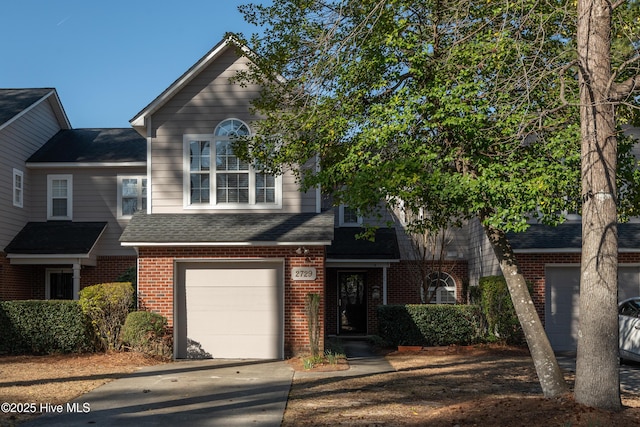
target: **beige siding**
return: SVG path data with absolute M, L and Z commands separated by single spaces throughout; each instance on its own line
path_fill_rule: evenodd
M 47 221 L 47 174 L 68 174 L 73 176 L 73 221 L 107 221 L 108 225 L 95 254 L 99 256 L 120 255 L 135 255 L 134 249 L 122 247 L 118 240 L 129 220 L 117 218 L 117 179 L 118 175 L 145 175 L 145 168 L 99 168 L 52 169 L 39 169 L 32 171 L 35 184 L 38 190 L 33 195 L 33 207 L 31 221 Z
M 47 141 L 61 129 L 48 101 L 41 103 L 12 123 L 0 130 L 0 147 L 2 151 L 0 158 L 0 249 L 4 248 L 27 222 L 31 204 L 31 196 L 35 189 L 29 172 L 25 166 L 25 161 Z M 13 206 L 13 168 L 23 171 L 24 177 L 24 203 L 22 208 Z
M 153 213 L 177 213 L 184 212 L 183 176 L 183 134 L 212 134 L 215 128 L 221 121 L 231 118 L 239 119 L 250 125 L 257 118 L 249 113 L 250 100 L 258 95 L 259 90 L 257 86 L 242 87 L 230 83 L 229 79 L 246 66 L 246 59 L 237 57 L 232 47 L 223 53 L 207 68 L 203 71 L 152 116 L 153 135 L 151 157 L 151 175 L 152 209 Z M 281 212 L 315 212 L 315 192 L 303 194 L 298 191 L 298 187 L 292 174 L 288 173 L 282 177 L 282 207 Z M 214 209 L 207 210 L 198 209 L 197 212 L 218 212 Z M 274 212 L 270 209 L 264 212 Z M 228 213 L 233 211 L 224 210 Z

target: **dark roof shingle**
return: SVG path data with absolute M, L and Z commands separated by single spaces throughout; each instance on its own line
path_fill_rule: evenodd
M 375 237 L 373 241 L 357 237 L 365 231 L 365 228 L 353 227 L 335 228 L 333 244 L 327 248 L 327 258 L 334 259 L 364 259 L 393 260 L 400 259 L 400 255 L 398 246 L 396 233 L 394 228 L 378 228 L 375 232 Z
M 131 128 L 109 128 L 107 129 L 75 129 L 61 130 L 29 158 L 27 162 L 35 163 L 40 162 L 141 162 L 146 161 L 146 139 Z
M 532 224 L 527 231 L 520 233 L 507 232 L 507 237 L 511 245 L 514 250 L 532 250 L 539 249 L 547 251 L 551 249 L 580 249 L 582 245 L 582 223 L 566 223 L 554 227 L 540 224 Z M 640 223 L 624 223 L 618 225 L 619 249 L 640 249 Z
M 82 222 L 60 221 L 52 221 L 48 222 L 28 222 L 3 251 L 8 254 L 37 254 L 41 255 L 48 254 L 88 254 L 106 227 L 108 222 Z
M 203 214 L 148 214 L 140 212 L 133 216 L 120 238 L 122 243 L 151 244 L 172 244 L 231 243 L 263 243 L 328 242 L 333 239 L 333 213 L 299 213 L 295 214 L 275 213 L 252 213 L 230 214 L 225 213 Z
M 0 126 L 10 120 L 54 90 L 53 88 L 33 88 L 31 89 L 0 89 Z

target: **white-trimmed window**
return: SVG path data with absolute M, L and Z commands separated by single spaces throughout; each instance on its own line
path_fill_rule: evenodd
M 73 188 L 72 175 L 47 175 L 47 219 L 52 220 L 73 220 L 72 210 L 73 202 L 72 198 Z
M 234 138 L 250 135 L 249 127 L 242 121 L 235 119 L 228 119 L 219 124 L 212 135 L 184 135 L 185 171 L 185 206 L 196 208 L 279 208 L 281 204 L 281 178 L 264 173 L 254 166 L 238 158 L 233 151 Z
M 445 272 L 433 272 L 428 276 L 427 280 L 429 284 L 428 295 L 424 295 L 424 288 L 421 287 L 421 298 L 423 303 L 427 302 L 427 298 L 433 295 L 429 303 L 440 304 L 455 304 L 457 300 L 456 284 L 454 278 L 449 274 Z
M 22 209 L 24 200 L 24 175 L 23 171 L 13 168 L 13 205 Z
M 340 226 L 345 227 L 357 227 L 361 226 L 363 222 L 363 218 L 359 214 L 358 210 L 349 207 L 345 205 L 339 205 L 339 222 Z
M 117 203 L 118 215 L 119 218 L 130 218 L 136 211 L 145 211 L 147 208 L 147 180 L 145 176 L 118 176 L 118 199 Z

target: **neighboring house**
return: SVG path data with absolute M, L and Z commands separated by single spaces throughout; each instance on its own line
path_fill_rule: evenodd
M 71 129 L 55 89 L 0 89 L 0 144 L 4 154 L 1 160 L 4 176 L 0 189 L 5 195 L 0 203 L 0 243 L 5 255 L 1 258 L 0 299 L 78 298 L 79 288 L 102 281 L 112 281 L 137 263 L 135 251 L 120 246 L 117 241 L 132 212 L 126 212 L 129 195 L 125 194 L 133 179 L 141 183 L 146 172 L 146 142 L 133 129 Z
M 569 214 L 565 223 L 556 227 L 533 223 L 525 233 L 508 233 L 507 237 L 513 248 L 523 275 L 533 286 L 533 299 L 539 315 L 543 321 L 552 347 L 557 351 L 575 351 L 577 344 L 579 305 L 580 270 L 582 243 L 581 216 L 574 214 Z M 633 218 L 629 223 L 618 224 L 619 247 L 618 292 L 618 301 L 640 294 L 640 218 Z M 478 221 L 472 221 L 469 228 L 469 281 L 475 285 L 481 277 L 500 274 L 499 266 L 488 241 Z M 625 134 L 640 140 L 640 128 L 626 128 Z M 639 146 L 635 147 L 635 156 L 640 158 Z

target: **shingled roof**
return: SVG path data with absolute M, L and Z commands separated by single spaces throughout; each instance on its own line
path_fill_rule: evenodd
M 72 163 L 85 162 L 89 163 L 102 162 L 146 162 L 146 139 L 131 128 L 108 128 L 106 129 L 75 129 L 61 130 L 46 143 L 27 160 L 28 163 Z
M 520 233 L 508 233 L 507 237 L 513 249 L 517 251 L 523 251 L 534 252 L 537 250 L 548 252 L 555 250 L 580 250 L 582 245 L 581 227 L 581 223 L 566 223 L 555 227 L 539 224 L 532 224 L 527 231 Z M 636 250 L 640 250 L 640 223 L 624 223 L 618 225 L 619 249 L 623 251 Z
M 106 227 L 107 222 L 82 222 L 60 221 L 51 221 L 47 222 L 28 222 L 3 251 L 8 254 L 33 255 L 85 255 L 89 253 Z
M 287 214 L 281 213 L 257 213 L 229 214 L 225 213 L 205 214 L 148 214 L 141 212 L 133 216 L 120 238 L 124 246 L 143 246 L 164 245 L 179 246 L 183 245 L 228 244 L 329 244 L 333 238 L 334 217 L 332 212 Z
M 333 244 L 327 250 L 327 258 L 335 260 L 399 260 L 400 256 L 395 229 L 391 228 L 378 228 L 375 232 L 375 236 L 374 240 L 368 240 L 357 237 L 365 231 L 365 228 L 353 227 L 335 228 Z
M 53 90 L 52 88 L 42 88 L 40 89 L 0 89 L 0 125 L 5 123 L 42 98 Z

